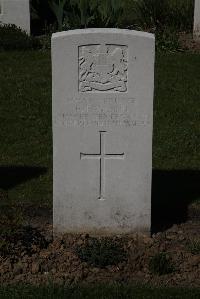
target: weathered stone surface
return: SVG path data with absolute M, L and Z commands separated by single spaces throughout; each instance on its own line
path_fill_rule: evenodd
M 199 0 L 195 0 L 195 4 L 194 17 L 194 38 L 198 40 L 200 40 L 200 2 Z
M 28 33 L 30 33 L 30 9 L 29 0 L 0 0 L 1 9 L 0 14 L 0 22 L 7 24 L 14 24 L 24 30 Z
M 52 38 L 53 95 L 53 147 L 54 221 L 54 232 L 61 232 L 126 233 L 136 231 L 141 231 L 145 232 L 150 230 L 151 202 L 152 143 L 153 107 L 154 67 L 154 35 L 136 31 L 112 29 L 88 29 L 63 32 L 54 34 Z

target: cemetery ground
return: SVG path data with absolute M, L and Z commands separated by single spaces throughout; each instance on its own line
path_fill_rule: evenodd
M 41 51 L 28 51 L 24 52 L 0 52 L 0 120 L 1 124 L 0 137 L 0 206 L 1 210 L 0 227 L 1 232 L 0 247 L 0 278 L 1 282 L 0 297 L 9 299 L 14 293 L 17 299 L 33 294 L 38 298 L 47 298 L 54 294 L 57 299 L 68 295 L 74 298 L 129 298 L 138 294 L 138 298 L 150 298 L 168 298 L 172 295 L 176 298 L 198 298 L 200 294 L 196 288 L 200 286 L 200 135 L 200 107 L 199 103 L 200 85 L 200 54 L 187 52 L 183 53 L 158 53 L 156 59 L 153 160 L 152 205 L 152 237 L 134 235 L 96 238 L 86 235 L 67 235 L 52 241 L 52 158 L 51 95 L 51 61 L 49 52 Z M 97 287 L 75 287 L 82 284 L 111 283 L 111 286 Z M 162 287 L 193 287 L 193 289 L 166 289 Z M 24 283 L 38 285 L 43 284 L 40 288 L 23 286 Z M 137 282 L 140 286 L 132 287 Z M 16 288 L 16 284 L 23 284 Z M 58 283 L 62 287 L 55 287 Z M 143 288 L 141 284 L 148 285 Z

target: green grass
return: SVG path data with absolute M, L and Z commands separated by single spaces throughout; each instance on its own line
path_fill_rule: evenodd
M 52 285 L 48 287 L 34 287 L 28 286 L 0 287 L 0 298 L 5 299 L 24 299 L 33 298 L 42 299 L 42 298 L 49 299 L 47 298 L 57 299 L 55 298 L 62 299 L 66 298 L 69 299 L 79 299 L 83 298 L 92 299 L 128 299 L 132 298 L 137 299 L 152 299 L 150 298 L 159 299 L 168 299 L 172 298 L 177 299 L 194 299 L 200 297 L 200 289 L 191 289 L 161 288 L 154 288 L 139 286 L 132 286 L 120 285 L 117 284 L 113 285 L 85 286 L 63 287 L 57 287 Z
M 0 166 L 25 166 L 44 167 L 48 169 L 46 173 L 21 185 L 16 184 L 14 188 L 9 190 L 9 199 L 22 202 L 27 201 L 32 203 L 39 202 L 42 204 L 51 204 L 52 198 L 52 153 L 51 120 L 51 68 L 50 53 L 46 53 L 37 51 L 30 51 L 26 52 L 0 52 L 0 63 L 1 67 L 0 72 L 0 120 L 1 124 L 0 137 Z
M 154 168 L 165 169 L 187 169 L 200 170 L 200 107 L 199 103 L 200 87 L 200 74 L 198 70 L 200 67 L 200 54 L 196 55 L 187 53 L 178 53 L 174 54 L 158 55 L 156 62 L 155 89 L 154 114 L 154 135 L 153 158 L 153 164 Z
M 35 51 L 27 51 L 25 52 L 0 52 L 0 121 L 1 125 L 0 136 L 0 166 L 21 166 L 42 167 L 46 168 L 45 173 L 31 179 L 24 180 L 19 184 L 14 182 L 12 187 L 8 188 L 8 194 L 9 202 L 47 205 L 52 206 L 52 138 L 51 115 L 51 61 L 49 52 Z M 157 169 L 173 170 L 177 169 L 186 170 L 200 170 L 200 107 L 199 103 L 200 87 L 200 54 L 176 53 L 174 54 L 158 54 L 156 59 L 155 78 L 154 132 L 153 159 L 153 167 Z M 17 172 L 15 177 L 11 179 L 17 181 Z

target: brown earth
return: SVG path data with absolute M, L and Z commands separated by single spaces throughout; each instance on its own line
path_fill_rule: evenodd
M 123 249 L 126 255 L 126 260 L 119 262 L 115 265 L 108 265 L 104 267 L 95 266 L 82 260 L 77 252 L 77 248 L 83 248 L 92 238 L 87 235 L 74 235 L 68 234 L 59 237 L 53 240 L 52 235 L 52 227 L 51 220 L 44 216 L 45 212 L 42 209 L 38 217 L 32 215 L 32 219 L 27 222 L 28 226 L 21 227 L 14 231 L 7 230 L 2 236 L 0 243 L 0 280 L 1 284 L 15 284 L 21 282 L 35 284 L 48 283 L 52 281 L 59 284 L 68 284 L 84 282 L 86 283 L 105 282 L 135 282 L 146 283 L 158 286 L 181 286 L 200 287 L 200 221 L 199 217 L 200 205 L 191 205 L 189 210 L 191 215 L 190 220 L 181 224 L 176 224 L 164 231 L 152 235 L 152 238 L 141 235 L 132 235 L 109 237 L 109 241 L 120 245 Z M 149 264 L 151 258 L 161 252 L 165 252 L 174 267 L 172 273 L 162 275 L 154 274 L 150 271 Z M 103 237 L 97 237 L 98 239 L 103 240 Z
M 194 40 L 192 34 L 184 33 L 184 32 L 180 34 L 179 38 L 181 46 L 184 50 L 188 50 L 195 53 L 199 53 L 200 51 L 200 41 L 198 41 Z

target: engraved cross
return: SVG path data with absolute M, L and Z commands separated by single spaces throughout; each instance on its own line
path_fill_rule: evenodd
M 125 158 L 125 154 L 124 153 L 118 154 L 106 154 L 105 151 L 105 135 L 106 131 L 99 131 L 100 135 L 100 153 L 98 154 L 92 154 L 80 153 L 80 158 L 81 160 L 86 159 L 90 159 L 99 160 L 100 162 L 100 180 L 99 193 L 99 197 L 98 199 L 102 201 L 105 200 L 105 160 L 110 159 L 123 159 Z

